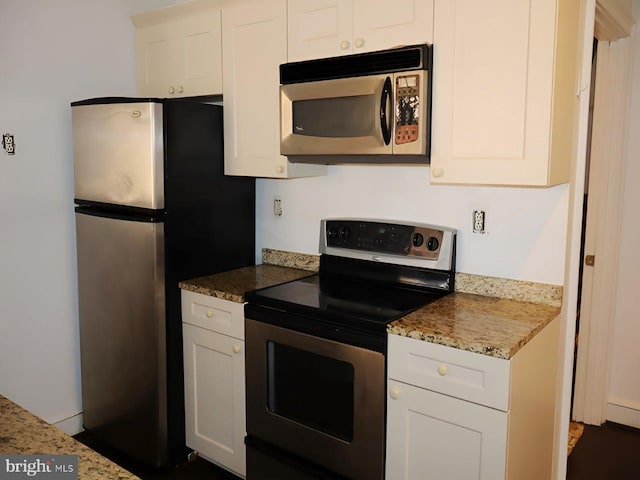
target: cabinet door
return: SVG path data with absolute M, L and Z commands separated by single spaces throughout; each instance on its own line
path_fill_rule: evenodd
M 177 96 L 193 96 L 222 94 L 222 51 L 221 10 L 214 10 L 179 20 L 176 25 L 177 69 L 179 73 L 175 87 Z
M 575 70 L 577 33 L 571 16 L 579 17 L 577 10 L 579 2 L 562 2 L 557 12 L 557 0 L 542 0 L 534 2 L 527 0 L 435 0 L 432 140 L 431 161 L 431 178 L 433 183 L 465 183 L 469 184 L 546 186 L 568 180 L 572 135 L 572 104 L 575 100 L 576 74 Z M 552 133 L 552 116 L 565 116 L 559 130 Z M 558 165 L 550 165 L 552 153 L 558 158 Z M 555 100 L 561 99 L 566 104 L 553 106 Z
M 386 478 L 397 480 L 471 480 L 496 480 L 505 478 L 508 413 L 401 383 L 390 379 L 388 383 L 389 393 L 387 400 L 387 443 Z
M 324 58 L 338 56 L 352 53 L 353 21 L 353 0 L 288 0 L 288 61 L 292 62 L 318 58 Z
M 225 174 L 283 178 L 293 176 L 320 175 L 326 173 L 326 167 L 317 165 L 290 164 L 285 156 L 280 155 L 279 102 L 279 65 L 287 61 L 287 11 L 286 0 L 237 1 L 226 6 L 223 15 L 223 86 L 224 104 Z
M 209 9 L 190 16 L 182 16 L 139 28 L 136 32 L 138 80 L 138 95 L 148 97 L 181 97 L 207 95 L 218 95 L 222 93 L 221 11 L 217 9 Z
M 146 97 L 169 97 L 169 86 L 174 83 L 172 64 L 172 60 L 175 54 L 174 50 L 173 39 L 167 24 L 160 24 L 137 29 L 136 35 L 138 95 Z
M 244 342 L 239 340 L 191 325 L 183 323 L 183 338 L 185 381 L 185 422 L 186 444 L 205 458 L 221 465 L 244 477 L 246 473 L 244 437 L 246 432 L 245 423 Z
M 434 7 L 433 0 L 354 0 L 354 36 L 353 41 L 354 53 L 382 50 L 399 46 L 429 43 L 433 43 Z
M 297 61 L 388 49 L 396 46 L 429 43 L 433 43 L 433 0 L 289 0 L 288 13 L 288 46 L 289 61 Z

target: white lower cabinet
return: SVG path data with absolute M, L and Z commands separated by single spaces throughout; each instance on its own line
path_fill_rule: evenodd
M 552 477 L 556 389 L 557 385 L 559 320 L 555 319 L 509 360 L 502 359 L 389 334 L 388 368 L 386 480 L 537 480 Z
M 243 328 L 231 328 L 235 322 L 244 322 L 241 304 L 182 290 L 184 371 L 185 383 L 185 430 L 187 446 L 197 451 L 200 456 L 229 470 L 242 477 L 246 477 L 244 436 L 246 432 L 245 423 L 245 369 Z M 214 331 L 213 328 L 228 331 L 238 331 L 242 334 L 236 337 Z
M 387 480 L 409 479 L 473 479 L 492 480 L 505 478 L 505 467 L 508 413 L 496 410 L 413 386 L 391 380 L 389 384 L 391 398 L 388 402 L 387 421 L 388 425 Z

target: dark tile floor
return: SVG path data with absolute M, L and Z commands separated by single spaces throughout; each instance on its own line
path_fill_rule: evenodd
M 242 480 L 228 471 L 222 469 L 203 459 L 199 458 L 187 463 L 172 467 L 157 469 L 145 466 L 99 443 L 88 434 L 84 432 L 74 436 L 75 439 L 85 444 L 139 477 L 144 480 Z
M 567 471 L 567 480 L 640 480 L 640 430 L 610 422 L 606 422 L 601 427 L 586 425 L 582 436 L 568 458 Z

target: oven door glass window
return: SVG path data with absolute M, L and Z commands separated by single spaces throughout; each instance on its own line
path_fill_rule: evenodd
M 270 341 L 267 343 L 268 365 L 268 407 L 271 412 L 348 442 L 353 441 L 354 409 L 354 367 L 349 363 Z

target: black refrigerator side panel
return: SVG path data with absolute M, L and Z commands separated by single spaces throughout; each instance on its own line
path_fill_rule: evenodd
M 179 281 L 255 264 L 255 182 L 253 178 L 224 176 L 222 106 L 168 99 L 164 106 L 165 148 L 165 248 L 168 387 L 170 456 L 173 464 L 184 460 L 184 398 L 181 311 Z

